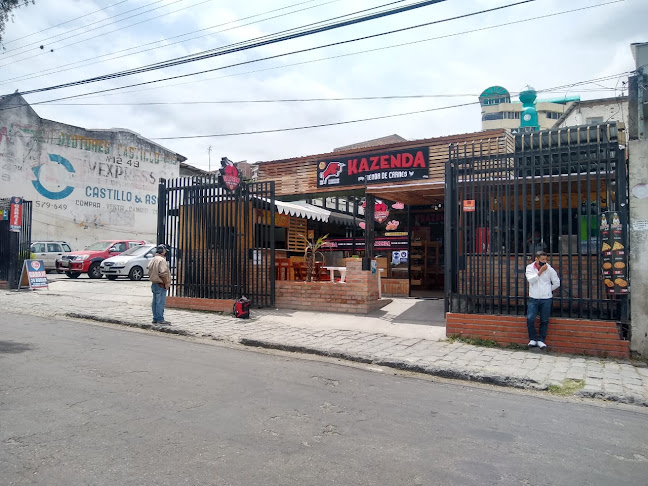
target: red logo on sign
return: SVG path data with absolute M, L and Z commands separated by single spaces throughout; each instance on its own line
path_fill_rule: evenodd
M 330 178 L 336 178 L 340 176 L 346 164 L 339 162 L 329 162 L 325 169 L 320 173 L 321 185 L 326 185 Z

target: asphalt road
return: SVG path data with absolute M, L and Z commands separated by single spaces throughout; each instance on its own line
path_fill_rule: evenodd
M 60 485 L 491 485 L 643 485 L 648 484 L 648 415 L 641 409 L 624 409 L 454 384 L 318 361 L 230 348 L 161 335 L 74 322 L 4 315 L 0 329 L 0 484 Z

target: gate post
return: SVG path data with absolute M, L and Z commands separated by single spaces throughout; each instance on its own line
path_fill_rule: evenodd
M 374 255 L 375 231 L 375 222 L 374 218 L 375 206 L 375 196 L 371 194 L 366 194 L 365 201 L 366 201 L 365 208 L 365 259 L 373 259 Z
M 157 240 L 156 244 L 166 244 L 164 240 L 165 240 L 166 230 L 165 226 L 166 218 L 166 206 L 167 208 L 166 199 L 167 194 L 166 185 L 166 179 L 160 177 L 158 188 L 158 197 L 157 220 Z
M 9 247 L 8 283 L 9 289 L 17 289 L 19 283 L 20 273 L 22 269 L 18 268 L 19 260 L 22 264 L 22 260 L 19 257 L 19 233 L 11 231 L 9 233 Z

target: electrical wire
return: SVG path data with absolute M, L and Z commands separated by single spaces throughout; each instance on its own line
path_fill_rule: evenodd
M 224 137 L 246 135 L 262 134 L 302 130 L 314 128 L 318 128 L 350 124 L 405 116 L 457 108 L 479 104 L 479 101 L 475 102 L 465 103 L 414 111 L 374 117 L 370 117 L 359 119 L 328 123 L 305 126 L 263 130 L 244 132 L 236 132 L 220 134 L 180 136 L 172 137 L 156 137 L 150 139 L 152 140 L 170 140 Z
M 606 5 L 613 3 L 617 3 L 624 0 L 616 0 L 618 1 L 604 3 L 582 8 L 552 13 L 541 17 L 537 17 L 520 20 L 472 30 L 440 37 L 441 38 L 488 29 L 530 21 L 577 11 L 587 8 L 593 8 Z M 376 49 L 347 54 L 340 56 L 334 56 L 333 58 L 341 57 L 351 55 L 396 47 L 438 39 L 439 37 L 435 38 L 427 39 L 392 46 L 388 46 Z M 612 79 L 620 75 L 613 75 L 596 79 L 600 81 Z M 31 105 L 51 103 L 59 100 L 47 100 L 41 102 L 33 103 Z M 563 88 L 568 87 L 573 87 L 577 85 L 590 82 L 588 81 L 584 82 L 578 83 L 573 83 L 569 85 L 564 85 Z M 558 90 L 559 87 L 545 90 L 541 90 L 538 92 L 553 92 Z M 331 58 L 318 59 L 320 60 L 306 61 L 298 64 L 304 64 L 310 62 L 315 62 Z M 75 97 L 91 95 L 93 93 L 88 93 L 84 95 L 76 95 Z M 125 93 L 143 91 L 147 89 L 142 90 L 133 90 Z M 187 83 L 178 83 L 170 86 L 175 86 L 181 84 L 189 84 Z M 234 75 L 247 74 L 245 73 L 240 73 Z M 277 68 L 268 68 L 272 70 Z M 199 80 L 203 82 L 207 80 Z M 447 95 L 439 95 L 443 97 Z M 66 99 L 71 97 L 63 98 L 61 99 Z M 6 110 L 10 108 L 2 108 Z M 157 87 L 153 89 L 160 88 L 161 87 Z
M 522 1 L 507 5 L 466 14 L 458 16 L 385 32 L 344 41 L 314 47 L 268 57 L 264 59 L 272 59 L 296 53 L 307 52 L 328 47 L 359 41 L 431 25 L 490 12 L 536 1 L 537 0 L 522 0 Z M 94 78 L 65 84 L 23 92 L 23 95 L 90 83 L 124 76 L 146 71 L 133 70 L 122 73 Z M 97 91 L 92 93 L 107 92 L 125 88 L 187 77 L 223 69 L 225 67 L 221 67 L 202 71 L 134 84 L 126 86 Z M 383 16 L 386 14 L 375 14 L 364 17 L 360 20 L 345 21 L 332 26 L 316 29 L 314 33 L 341 27 Z M 207 58 L 247 49 L 258 46 L 253 45 L 240 48 L 230 49 L 221 53 L 210 54 L 193 60 L 184 60 L 178 63 L 193 62 Z M 419 3 L 415 8 L 425 6 L 445 0 L 430 0 Z M 390 15 L 411 9 L 412 5 L 393 10 L 388 14 Z M 257 62 L 257 60 L 243 62 L 228 66 L 229 67 Z M 76 97 L 84 95 L 75 95 L 70 97 L 60 98 L 54 101 Z M 261 45 L 278 42 L 278 39 Z M 161 69 L 159 65 L 153 69 Z M 307 34 L 298 34 L 299 37 Z M 294 38 L 292 35 L 287 37 Z
M 157 3 L 163 2 L 167 0 L 155 0 L 155 1 L 141 7 L 138 7 L 102 20 L 98 20 L 89 24 L 58 34 L 52 36 L 45 39 L 27 44 L 21 47 L 15 47 L 6 51 L 2 55 L 4 56 L 11 52 L 24 49 L 24 51 L 9 55 L 8 57 L 12 57 L 24 54 L 31 49 L 25 49 L 34 45 L 42 44 L 51 39 L 83 29 L 92 25 L 104 22 L 112 18 L 119 17 L 128 13 L 148 7 Z M 185 0 L 173 0 L 172 2 L 156 7 L 150 9 L 110 23 L 89 29 L 83 32 L 52 41 L 52 43 L 59 42 L 91 32 L 135 17 L 163 8 L 168 7 L 176 3 L 182 2 Z M 40 56 L 42 53 L 37 54 L 37 55 L 16 60 L 13 62 L 18 62 L 38 56 Z
M 33 36 L 52 29 L 69 23 L 95 14 L 126 2 L 129 0 L 122 0 L 115 3 L 107 6 L 103 8 L 81 16 L 62 22 L 33 33 L 2 43 L 5 45 Z
M 0 85 L 7 84 L 12 81 L 17 82 L 60 73 L 104 62 L 123 58 L 158 49 L 164 48 L 217 34 L 285 16 L 330 4 L 338 2 L 343 0 L 330 0 L 314 6 L 307 7 L 290 12 L 274 16 L 202 35 L 174 42 L 167 42 L 170 40 L 216 28 L 275 12 L 283 10 L 304 4 L 311 3 L 316 0 L 309 0 L 287 6 L 235 20 L 164 39 L 102 55 L 89 58 L 71 63 L 66 64 L 45 70 L 11 78 L 0 80 Z M 101 60 L 97 60 L 113 55 L 156 44 L 162 43 L 166 43 L 163 45 Z M 86 62 L 87 61 L 94 61 L 81 66 L 71 67 L 67 69 L 59 69 L 65 67 Z M 57 48 L 60 49 L 86 41 L 84 40 L 75 43 Z
M 170 84 L 163 86 L 155 86 L 134 90 L 124 91 L 117 93 L 105 93 L 99 90 L 100 95 L 96 95 L 97 91 L 81 95 L 34 103 L 31 104 L 44 104 L 65 99 L 80 97 L 94 98 L 141 92 L 151 90 L 185 85 L 194 83 L 210 81 L 279 69 L 347 57 L 401 47 L 404 47 L 421 43 L 444 39 L 462 35 L 484 31 L 507 26 L 524 23 L 576 12 L 622 2 L 626 0 L 614 0 L 603 3 L 580 8 L 551 13 L 541 16 L 528 18 L 460 32 L 453 33 L 425 39 L 376 48 L 358 51 L 315 59 L 265 68 L 242 72 L 221 76 Z M 259 62 L 272 58 L 261 58 L 251 62 Z M 216 70 L 237 66 L 236 64 L 215 69 Z M 295 51 L 284 55 L 301 53 L 303 51 Z M 124 89 L 133 86 L 133 85 L 123 87 Z

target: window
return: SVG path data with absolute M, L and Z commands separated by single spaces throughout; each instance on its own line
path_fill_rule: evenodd
M 482 115 L 482 120 L 485 121 L 496 120 L 503 119 L 504 117 L 504 113 L 502 112 L 497 112 L 493 113 L 486 113 Z
M 550 119 L 559 120 L 562 115 L 562 113 L 558 112 L 554 112 L 548 111 L 545 113 L 547 118 Z
M 122 252 L 126 250 L 126 243 L 122 242 L 118 242 L 120 243 L 115 243 L 110 250 L 112 252 Z
M 586 118 L 586 124 L 596 124 L 603 123 L 604 121 L 602 116 L 598 116 L 600 117 L 590 117 Z
M 31 251 L 34 253 L 44 253 L 45 251 L 45 244 L 43 243 L 36 243 L 32 245 Z
M 51 252 L 61 252 L 61 249 L 59 244 L 55 243 L 48 243 L 47 246 L 48 250 L 46 251 Z
M 503 118 L 506 119 L 520 119 L 520 112 L 503 112 Z
M 63 251 L 67 252 L 71 252 L 72 251 L 70 246 L 68 244 L 64 243 L 62 244 L 63 250 Z

